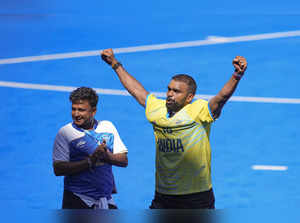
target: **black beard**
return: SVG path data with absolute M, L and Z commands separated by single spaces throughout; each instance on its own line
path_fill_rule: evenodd
M 167 104 L 166 102 L 166 106 L 169 114 L 172 115 L 170 114 L 174 113 L 178 112 L 181 108 L 181 106 L 175 102 L 170 103 L 172 104 Z

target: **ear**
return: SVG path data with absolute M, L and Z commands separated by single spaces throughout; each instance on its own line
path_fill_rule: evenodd
M 187 104 L 188 103 L 192 102 L 193 99 L 195 95 L 191 93 L 189 93 L 186 99 Z

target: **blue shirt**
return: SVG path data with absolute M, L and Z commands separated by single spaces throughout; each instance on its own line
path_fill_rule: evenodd
M 108 121 L 103 121 L 99 122 L 96 122 L 94 130 L 87 131 L 77 127 L 74 123 L 69 123 L 60 129 L 55 139 L 53 150 L 53 161 L 80 161 L 85 159 L 92 154 L 101 142 L 105 140 L 107 148 L 114 153 L 127 153 L 127 150 L 119 136 L 118 132 L 112 123 Z M 94 167 L 78 174 L 65 176 L 64 181 L 64 188 L 76 194 L 83 195 L 97 200 L 103 197 L 111 198 L 113 186 L 113 177 L 111 164 L 99 162 Z

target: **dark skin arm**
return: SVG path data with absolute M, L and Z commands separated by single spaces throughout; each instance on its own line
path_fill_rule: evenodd
M 234 92 L 239 82 L 239 80 L 244 74 L 247 68 L 247 62 L 245 58 L 240 56 L 236 56 L 233 61 L 233 65 L 235 69 L 235 71 L 231 78 L 229 80 L 219 92 L 217 95 L 212 98 L 209 102 L 209 106 L 213 116 L 215 119 L 219 117 L 221 113 L 222 109 L 226 102 L 227 102 Z
M 62 161 L 56 161 L 53 163 L 53 167 L 55 175 L 57 176 L 61 176 L 74 175 L 89 169 L 90 167 L 90 166 L 87 159 L 83 160 L 74 162 Z
M 103 143 L 105 145 L 104 150 L 103 152 L 102 150 L 98 157 L 98 159 L 102 162 L 109 163 L 109 164 L 121 167 L 127 167 L 128 163 L 127 153 L 117 153 L 115 154 L 111 152 L 110 151 L 106 146 L 106 142 L 104 140 Z
M 139 81 L 138 81 L 123 68 L 123 66 L 119 66 L 115 71 L 124 87 L 125 87 L 130 94 L 137 100 L 139 104 L 145 107 L 145 104 L 148 93 L 149 94 L 141 84 Z M 113 67 L 114 65 L 118 63 L 118 62 L 115 57 L 112 49 L 106 49 L 101 52 L 101 56 L 102 58 L 105 62 Z
M 100 160 L 109 164 L 121 167 L 127 167 L 128 163 L 128 160 L 127 153 L 121 153 L 113 154 L 108 150 L 103 154 L 103 158 Z
M 68 161 L 57 161 L 53 162 L 53 166 L 54 172 L 56 176 L 61 176 L 74 175 L 82 172 L 87 170 L 91 167 L 87 157 L 86 159 L 79 161 L 70 162 Z M 96 165 L 97 160 L 103 157 L 103 152 L 104 154 L 106 150 L 105 147 L 105 143 L 101 143 L 103 144 L 99 145 L 92 155 L 89 156 L 90 161 L 92 166 Z

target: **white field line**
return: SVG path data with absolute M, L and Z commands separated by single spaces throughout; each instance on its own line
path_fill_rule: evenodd
M 281 166 L 265 165 L 253 165 L 252 168 L 254 170 L 264 170 L 279 171 L 284 171 L 288 170 L 288 167 L 286 166 Z
M 54 85 L 36 84 L 23 83 L 19 82 L 14 82 L 0 81 L 0 87 L 20 88 L 25 89 L 44 90 L 69 92 L 77 88 L 78 87 L 68 86 L 58 86 Z M 294 104 L 300 104 L 300 99 L 294 98 L 281 98 L 259 97 L 250 97 L 232 96 L 229 101 L 245 102 L 268 103 L 273 103 Z M 125 90 L 106 89 L 98 88 L 94 88 L 97 92 L 97 93 L 105 95 L 111 95 L 130 96 L 130 94 Z M 214 96 L 212 95 L 201 95 L 197 94 L 195 98 L 209 99 Z M 159 97 L 163 97 L 164 98 L 166 94 L 165 92 L 151 92 L 154 94 Z
M 170 49 L 188 47 L 193 47 L 207 45 L 224 44 L 226 43 L 243 42 L 272 39 L 292 37 L 300 36 L 300 30 L 296 30 L 294 31 L 282 32 L 270 33 L 251 35 L 231 37 L 221 37 L 211 36 L 204 40 L 189 41 L 170 43 L 149 45 L 145 45 L 133 47 L 117 48 L 114 49 L 115 54 L 126 53 L 132 53 L 137 52 Z M 97 50 L 67 53 L 51 54 L 47 55 L 35 56 L 22 57 L 14 58 L 0 59 L 0 64 L 9 64 L 29 62 L 49 60 L 53 60 L 71 58 L 85 57 L 92 56 L 98 56 L 101 49 Z

